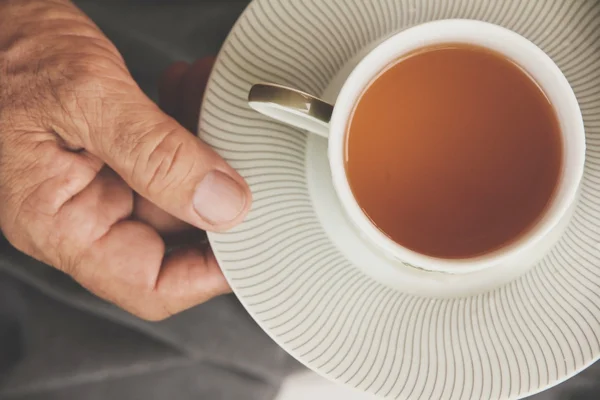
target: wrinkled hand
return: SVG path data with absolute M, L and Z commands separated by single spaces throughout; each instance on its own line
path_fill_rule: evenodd
M 214 231 L 226 230 L 239 223 L 248 211 L 251 195 L 243 179 L 222 159 L 169 115 L 181 118 L 188 128 L 195 127 L 200 96 L 210 69 L 210 62 L 198 62 L 191 67 L 179 62 L 165 73 L 160 86 L 162 111 L 142 93 L 131 77 L 119 53 L 95 25 L 67 0 L 0 0 L 0 229 L 11 243 L 24 252 L 65 272 L 94 293 L 145 319 L 159 320 L 229 290 L 210 249 L 182 248 L 165 255 L 164 237 L 191 227 Z

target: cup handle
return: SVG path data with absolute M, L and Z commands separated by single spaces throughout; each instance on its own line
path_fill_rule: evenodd
M 260 83 L 252 86 L 248 96 L 248 103 L 250 107 L 262 114 L 279 121 L 297 128 L 303 129 L 326 138 L 329 136 L 329 125 L 333 111 L 333 105 L 304 92 L 280 85 L 268 83 Z

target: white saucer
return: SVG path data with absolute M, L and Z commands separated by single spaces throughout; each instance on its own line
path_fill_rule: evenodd
M 543 390 L 575 374 L 600 357 L 600 3 L 594 0 L 482 1 L 334 0 L 254 0 L 235 26 L 221 52 L 207 89 L 200 125 L 201 137 L 215 148 L 250 182 L 255 204 L 245 223 L 227 234 L 209 234 L 213 249 L 237 296 L 263 329 L 279 344 L 305 364 L 330 379 L 385 398 L 414 399 L 493 399 L 518 398 Z M 444 18 L 474 18 L 499 24 L 524 35 L 546 51 L 562 69 L 576 92 L 585 118 L 588 153 L 581 198 L 565 235 L 542 262 L 519 276 L 516 270 L 488 271 L 465 276 L 425 272 L 388 260 L 366 245 L 344 217 L 330 182 L 325 141 L 264 118 L 246 106 L 247 91 L 254 82 L 266 81 L 283 84 L 333 99 L 357 57 L 391 33 L 417 23 Z

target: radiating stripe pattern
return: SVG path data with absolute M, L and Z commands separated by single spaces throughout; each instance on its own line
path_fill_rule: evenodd
M 600 2 L 593 0 L 450 0 L 256 0 L 249 6 L 224 45 L 207 90 L 200 125 L 201 137 L 220 152 L 250 183 L 255 201 L 246 223 L 226 234 L 210 234 L 212 245 L 239 299 L 263 328 L 290 353 L 329 378 L 388 399 L 514 399 L 536 392 L 578 371 L 598 358 L 600 351 Z M 374 40 L 417 23 L 446 18 L 469 18 L 493 22 L 523 34 L 547 52 L 559 65 L 575 90 L 584 116 L 588 150 L 581 199 L 567 233 L 543 261 L 520 279 L 487 293 L 450 299 L 419 297 L 399 292 L 366 276 L 327 237 L 313 209 L 306 176 L 306 134 L 260 116 L 248 107 L 245 100 L 251 84 L 266 81 L 289 85 L 311 93 L 322 93 L 334 75 L 359 51 Z

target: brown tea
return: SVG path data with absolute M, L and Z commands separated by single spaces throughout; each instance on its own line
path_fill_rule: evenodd
M 453 259 L 474 257 L 501 248 L 517 239 L 535 225 L 547 208 L 559 181 L 562 167 L 562 141 L 559 123 L 551 103 L 536 82 L 515 63 L 501 55 L 486 49 L 463 44 L 425 48 L 406 56 L 380 74 L 363 93 L 354 110 L 346 140 L 346 172 L 354 197 L 365 213 L 380 230 L 400 245 L 427 256 Z

